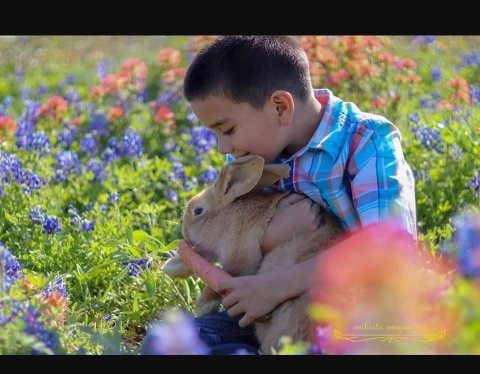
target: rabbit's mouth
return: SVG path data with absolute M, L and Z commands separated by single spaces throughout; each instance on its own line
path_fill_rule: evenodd
M 217 260 L 211 250 L 205 250 L 201 245 L 192 243 L 193 246 L 196 252 L 201 256 L 207 260 L 211 262 L 215 261 Z

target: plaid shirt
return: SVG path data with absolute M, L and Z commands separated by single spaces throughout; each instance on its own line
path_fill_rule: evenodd
M 298 193 L 302 193 L 321 205 L 336 216 L 345 230 L 353 230 L 381 221 L 392 221 L 404 228 L 416 238 L 416 210 L 413 173 L 404 158 L 400 142 L 401 138 L 399 131 L 392 123 L 382 116 L 361 112 L 355 104 L 343 101 L 337 97 L 328 89 L 315 90 L 315 96 L 326 109 L 317 129 L 309 143 L 290 157 L 278 156 L 274 163 L 290 164 L 291 172 L 289 178 L 275 183 L 270 190 L 283 191 L 287 190 Z M 227 162 L 233 161 L 232 155 L 227 155 Z

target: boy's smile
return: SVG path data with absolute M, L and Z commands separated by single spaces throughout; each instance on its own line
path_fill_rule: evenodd
M 207 127 L 215 131 L 218 141 L 218 149 L 223 154 L 230 153 L 236 158 L 250 154 L 259 155 L 263 157 L 267 163 L 272 162 L 288 146 L 288 135 L 289 127 L 280 122 L 277 110 L 274 104 L 268 101 L 262 109 L 257 109 L 247 103 L 235 103 L 225 98 L 218 96 L 209 96 L 203 99 L 198 99 L 191 102 L 192 109 L 201 122 Z

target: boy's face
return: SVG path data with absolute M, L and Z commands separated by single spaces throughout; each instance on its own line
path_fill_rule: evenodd
M 237 104 L 225 98 L 217 96 L 210 96 L 204 99 L 191 101 L 192 111 L 204 125 L 215 131 L 218 141 L 218 149 L 223 154 L 230 153 L 236 158 L 250 154 L 262 156 L 266 163 L 272 162 L 287 146 L 287 127 L 280 125 L 277 112 L 274 105 L 269 102 L 261 109 L 257 109 L 246 103 Z

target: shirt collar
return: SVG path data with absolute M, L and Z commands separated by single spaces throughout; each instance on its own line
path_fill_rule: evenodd
M 289 161 L 293 158 L 299 157 L 310 149 L 324 149 L 336 159 L 341 145 L 341 140 L 339 135 L 343 132 L 343 128 L 347 117 L 347 109 L 344 102 L 333 94 L 329 89 L 315 89 L 314 92 L 315 97 L 322 105 L 326 106 L 324 113 L 318 125 L 317 129 L 308 143 L 294 154 L 289 157 L 286 157 L 281 155 L 273 162 L 278 163 L 285 163 Z

